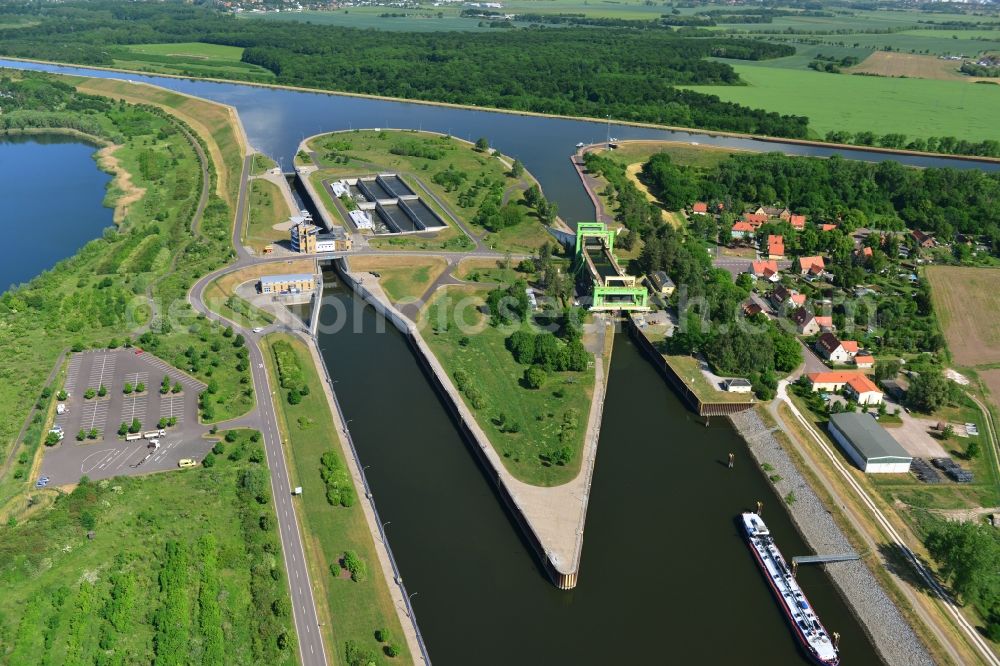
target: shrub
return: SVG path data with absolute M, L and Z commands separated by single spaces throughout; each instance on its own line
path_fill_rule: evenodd
M 399 646 L 395 643 L 390 643 L 383 648 L 384 653 L 390 658 L 394 658 L 400 654 L 400 650 Z
M 123 386 L 122 391 L 123 389 L 123 393 L 127 395 L 132 393 L 133 391 L 133 385 L 130 383 L 126 382 Z M 103 390 L 103 385 L 102 388 Z
M 96 395 L 96 391 L 92 388 L 87 388 L 84 394 L 84 398 L 88 400 L 93 399 Z
M 349 550 L 344 553 L 342 560 L 344 567 L 350 572 L 352 580 L 356 582 L 364 582 L 367 578 L 367 568 L 366 563 L 353 551 Z
M 544 383 L 547 375 L 544 369 L 539 366 L 531 366 L 524 371 L 524 380 L 525 386 L 531 389 L 539 389 Z
M 297 405 L 301 403 L 302 397 L 301 392 L 297 389 L 294 388 L 289 390 L 287 396 L 287 400 L 290 405 Z
M 215 456 L 211 453 L 207 453 L 202 462 L 202 466 L 208 468 L 213 467 L 215 463 Z
M 58 434 L 53 432 L 49 432 L 46 436 L 44 442 L 46 446 L 53 446 L 59 443 L 60 438 Z
M 212 453 L 216 455 L 220 455 L 224 454 L 225 448 L 222 442 L 216 442 L 212 449 Z

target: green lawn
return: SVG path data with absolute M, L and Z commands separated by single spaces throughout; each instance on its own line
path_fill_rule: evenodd
M 282 565 L 271 502 L 261 504 L 243 488 L 262 488 L 268 499 L 267 469 L 258 463 L 220 461 L 212 469 L 198 468 L 131 478 L 123 477 L 82 485 L 21 524 L 0 526 L 0 652 L 8 664 L 160 663 L 189 664 L 294 664 L 298 658 Z
M 497 250 L 524 253 L 532 251 L 551 239 L 532 212 L 520 202 L 523 193 L 533 182 L 527 172 L 517 179 L 508 175 L 509 170 L 499 158 L 475 151 L 468 143 L 449 137 L 413 131 L 382 131 L 365 130 L 322 135 L 310 140 L 309 147 L 318 154 L 323 167 L 311 177 L 314 185 L 324 179 L 357 176 L 389 171 L 401 174 L 414 191 L 451 226 L 447 215 L 428 193 L 438 198 L 478 236 L 487 235 L 487 230 L 472 223 L 477 210 L 487 191 L 486 182 L 500 182 L 504 190 L 504 201 L 515 200 L 523 217 L 521 223 L 490 235 L 486 242 Z M 378 247 L 422 248 L 426 244 L 441 244 L 451 238 L 453 246 L 444 249 L 469 250 L 468 244 L 458 239 L 464 235 L 456 229 L 439 232 L 433 243 L 423 240 L 424 234 L 402 238 L 380 238 L 373 242 Z M 437 155 L 435 158 L 390 153 L 403 144 L 418 145 Z M 445 172 L 450 168 L 465 177 L 451 191 L 433 178 Z M 329 199 L 323 196 L 324 204 L 331 207 Z
M 277 185 L 269 181 L 257 178 L 251 181 L 249 220 L 246 226 L 246 244 L 254 248 L 259 254 L 263 254 L 263 246 L 273 244 L 280 240 L 289 240 L 289 231 L 275 230 L 274 225 L 288 221 L 293 212 L 289 208 L 285 198 Z
M 115 67 L 161 73 L 223 78 L 239 78 L 251 80 L 267 80 L 275 78 L 273 72 L 262 67 L 241 62 L 244 48 L 238 47 L 194 42 L 188 43 L 145 44 L 130 45 L 114 49 L 112 53 Z
M 428 288 L 448 267 L 446 261 L 440 257 L 384 256 L 352 257 L 349 263 L 352 271 L 378 272 L 380 285 L 387 295 L 394 303 L 406 299 L 414 299 L 422 296 Z
M 489 326 L 478 308 L 483 304 L 488 287 L 452 287 L 439 290 L 422 315 L 420 321 L 422 334 L 438 359 L 452 378 L 459 369 L 472 378 L 471 382 L 483 398 L 484 406 L 477 409 L 464 394 L 464 399 L 510 472 L 520 480 L 539 486 L 554 486 L 571 480 L 578 472 L 594 384 L 594 371 L 592 367 L 583 372 L 551 372 L 541 389 L 526 389 L 521 382 L 526 366 L 518 364 L 504 345 L 510 332 Z M 569 446 L 574 453 L 566 465 L 547 465 L 539 458 L 562 446 Z M 506 427 L 501 431 L 501 415 L 505 425 L 516 423 L 519 427 L 516 433 Z
M 978 140 L 996 136 L 996 127 L 990 119 L 1000 116 L 1000 97 L 992 87 L 960 82 L 826 74 L 812 71 L 772 68 L 765 65 L 733 64 L 748 86 L 695 86 L 693 90 L 716 95 L 725 100 L 778 112 L 805 115 L 810 118 L 810 127 L 821 136 L 832 130 L 862 131 L 869 130 L 877 134 L 902 133 L 911 137 L 952 136 L 963 139 Z
M 374 638 L 375 629 L 386 628 L 403 653 L 393 659 L 383 658 L 381 664 L 412 664 L 377 556 L 373 539 L 359 502 L 366 500 L 346 475 L 344 485 L 348 486 L 355 502 L 350 506 L 333 506 L 327 499 L 327 489 L 320 475 L 322 455 L 333 453 L 344 470 L 347 452 L 334 426 L 321 381 L 308 350 L 297 338 L 283 334 L 272 334 L 264 340 L 264 353 L 274 385 L 278 390 L 276 398 L 281 429 L 287 440 L 286 452 L 290 460 L 293 485 L 302 486 L 300 517 L 312 579 L 328 644 L 338 664 L 346 641 L 352 640 L 364 648 L 381 653 L 381 647 Z M 302 379 L 294 385 L 310 388 L 299 404 L 291 405 L 287 399 L 287 391 L 281 388 L 274 352 L 276 345 L 290 351 Z M 355 582 L 348 576 L 331 574 L 331 564 L 339 572 L 338 562 L 346 551 L 355 551 L 367 565 L 367 580 Z

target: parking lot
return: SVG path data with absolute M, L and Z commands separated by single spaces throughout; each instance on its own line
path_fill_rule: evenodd
M 201 460 L 212 445 L 204 436 L 209 429 L 198 422 L 198 396 L 206 386 L 151 354 L 135 349 L 77 352 L 69 360 L 64 388 L 69 396 L 56 404 L 65 405 L 63 413 L 57 414 L 54 425 L 63 430 L 64 438 L 57 446 L 46 449 L 39 477 L 47 477 L 49 486 L 77 483 L 82 475 L 97 479 L 126 474 L 142 474 L 176 468 L 181 458 Z M 121 423 L 140 422 L 142 434 L 157 430 L 157 423 L 162 419 L 177 419 L 175 424 L 166 428 L 157 448 L 144 438 L 128 441 L 117 433 Z M 144 384 L 145 391 L 126 394 L 123 390 L 126 384 Z M 103 384 L 107 394 L 86 399 L 85 394 L 91 388 L 96 394 Z M 169 377 L 171 391 L 161 395 L 160 389 L 164 376 Z M 97 432 L 96 438 L 77 439 L 77 432 L 89 433 L 93 430 Z M 176 383 L 182 389 L 178 392 L 172 392 Z

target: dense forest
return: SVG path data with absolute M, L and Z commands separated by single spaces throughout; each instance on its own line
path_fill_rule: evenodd
M 299 23 L 241 21 L 206 8 L 170 3 L 132 4 L 102 1 L 56 4 L 4 3 L 0 14 L 30 15 L 39 24 L 7 32 L 0 44 L 0 54 L 103 66 L 114 65 L 116 45 L 198 41 L 244 47 L 243 61 L 275 72 L 277 83 L 372 94 L 557 114 L 593 116 L 800 138 L 806 136 L 808 119 L 748 108 L 674 86 L 700 84 L 740 84 L 739 77 L 729 65 L 706 59 L 720 57 L 754 60 L 792 55 L 793 47 L 746 40 L 685 37 L 670 30 L 567 28 L 554 29 L 536 28 L 477 33 L 388 33 Z

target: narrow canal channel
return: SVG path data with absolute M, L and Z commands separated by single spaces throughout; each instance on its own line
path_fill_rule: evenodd
M 679 664 L 783 664 L 806 663 L 734 523 L 735 514 L 762 499 L 766 519 L 786 556 L 810 553 L 740 439 L 726 421 L 720 419 L 707 428 L 697 422 L 623 333 L 616 340 L 588 518 L 579 587 L 566 593 L 553 587 L 524 543 L 418 365 L 404 337 L 368 307 L 358 313 L 359 301 L 341 287 L 327 287 L 326 297 L 335 296 L 344 307 L 325 307 L 320 326 L 337 330 L 320 335 L 320 346 L 357 446 L 409 592 L 435 665 L 672 663 Z M 798 577 L 829 630 L 842 633 L 842 662 L 852 666 L 881 663 L 856 620 L 822 570 L 803 567 Z M 736 469 L 726 469 L 728 452 L 736 452 Z

